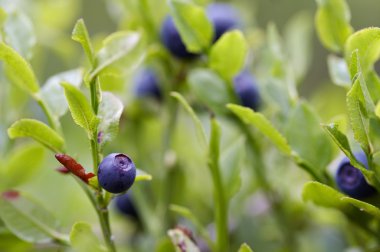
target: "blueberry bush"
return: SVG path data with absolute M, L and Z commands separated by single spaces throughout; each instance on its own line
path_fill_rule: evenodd
M 83 11 L 79 0 L 0 1 L 0 251 L 153 251 L 160 252 L 341 251 L 380 251 L 380 211 L 380 81 L 376 64 L 380 57 L 380 27 L 353 29 L 350 7 L 346 0 L 316 0 L 312 13 L 302 10 L 278 25 L 271 21 L 261 26 L 255 16 L 266 9 L 256 1 L 166 0 L 127 0 L 91 1 Z M 314 83 L 329 82 L 321 87 L 306 88 L 310 73 L 319 67 L 313 66 L 313 33 L 317 38 L 327 70 Z M 88 12 L 101 10 L 102 15 L 94 15 L 100 23 L 111 23 L 103 32 L 96 32 Z

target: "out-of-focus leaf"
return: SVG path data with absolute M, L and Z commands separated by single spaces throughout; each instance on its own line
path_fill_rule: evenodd
M 54 116 L 61 117 L 67 112 L 68 106 L 64 93 L 64 90 L 60 84 L 62 82 L 66 82 L 76 87 L 79 87 L 82 81 L 82 75 L 83 73 L 81 69 L 73 69 L 53 76 L 49 78 L 42 88 L 40 93 L 41 93 L 42 98 L 47 104 L 51 111 Z
M 360 212 L 364 212 L 378 219 L 380 218 L 380 209 L 366 202 L 351 198 L 343 194 L 328 186 L 318 182 L 307 182 L 304 186 L 302 194 L 303 201 L 311 201 L 317 205 L 330 208 L 335 208 L 351 216 L 356 216 L 360 215 Z
M 351 86 L 351 83 L 350 74 L 346 63 L 344 59 L 341 58 L 334 55 L 330 55 L 329 54 L 327 64 L 328 62 L 328 68 L 330 76 L 334 84 L 348 88 L 352 87 Z
M 148 181 L 152 180 L 152 175 L 151 175 L 144 171 L 140 169 L 136 169 L 136 176 L 135 181 Z
M 185 234 L 181 229 L 175 228 L 177 229 L 170 229 L 168 232 L 169 237 L 170 237 L 172 242 L 176 248 L 176 252 L 180 252 L 184 251 L 189 252 L 200 252 L 199 248 L 196 245 L 192 240 L 192 239 Z
M 41 167 L 42 163 L 44 159 L 44 148 L 38 145 L 32 144 L 34 145 L 25 145 L 15 150 L 4 165 L 5 170 L 3 175 L 4 181 L 1 183 L 0 188 L 9 189 L 17 186 L 24 183 L 35 175 Z
M 93 139 L 93 133 L 96 128 L 98 123 L 98 119 L 94 113 L 89 102 L 84 94 L 78 89 L 71 85 L 67 83 L 62 83 L 63 88 L 64 87 L 66 99 L 67 99 L 70 111 L 74 122 L 86 130 L 88 134 L 89 138 Z
M 8 134 L 11 139 L 22 137 L 31 137 L 36 141 L 40 143 L 54 152 L 59 153 L 64 153 L 64 139 L 55 131 L 45 124 L 37 120 L 31 119 L 22 119 L 12 124 L 8 130 Z
M 293 16 L 287 23 L 285 27 L 285 31 L 284 38 L 285 46 L 287 50 L 290 62 L 294 71 L 295 77 L 297 80 L 301 80 L 305 75 L 310 66 L 311 60 L 312 45 L 313 25 L 312 17 L 309 12 L 302 11 Z
M 78 252 L 86 252 L 90 250 L 96 252 L 106 252 L 107 250 L 103 247 L 98 238 L 94 233 L 90 225 L 84 222 L 76 222 L 73 226 L 71 231 L 70 234 L 70 241 L 73 248 Z
M 199 100 L 216 112 L 221 112 L 225 110 L 225 105 L 229 100 L 228 89 L 227 91 L 226 83 L 214 72 L 210 70 L 204 69 L 195 69 L 189 73 L 188 78 L 188 82 L 192 90 Z
M 0 199 L 0 217 L 4 222 L 7 228 L 14 234 L 21 239 L 33 243 L 48 243 L 53 241 L 51 240 L 58 240 L 64 243 L 68 244 L 68 237 L 58 232 L 60 226 L 55 217 L 41 205 L 23 193 L 15 191 L 9 191 L 3 193 Z
M 10 81 L 17 85 L 22 89 L 32 95 L 35 95 L 39 90 L 39 85 L 35 75 L 30 65 L 19 53 L 9 46 L 2 42 L 0 42 L 0 58 L 5 64 L 5 72 Z
M 333 158 L 333 148 L 332 143 L 330 140 L 321 129 L 319 120 L 317 116 L 305 102 L 300 102 L 292 111 L 289 117 L 285 132 L 285 136 L 290 146 L 298 155 L 301 158 L 311 165 L 311 168 L 314 169 L 314 173 L 319 174 L 323 173 L 327 166 Z
M 188 51 L 195 53 L 199 53 L 208 48 L 211 43 L 213 36 L 213 28 L 211 23 L 207 17 L 205 10 L 200 6 L 195 5 L 189 1 L 177 0 L 169 0 L 169 4 L 172 17 L 173 15 L 174 22 L 186 47 Z
M 351 17 L 349 8 L 345 0 L 317 0 L 318 8 L 315 19 L 318 35 L 323 45 L 327 48 L 335 52 L 341 52 L 344 48 L 344 44 L 349 36 L 352 34 L 353 30 L 349 22 Z
M 112 141 L 116 136 L 118 132 L 119 128 L 119 122 L 121 115 L 123 111 L 123 104 L 116 96 L 109 92 L 103 92 L 102 96 L 102 100 L 99 106 L 98 117 L 100 120 L 98 127 L 99 137 L 98 135 L 98 140 L 101 146 L 108 142 Z
M 124 69 L 130 68 L 130 66 L 134 66 L 138 65 L 141 61 L 144 51 L 142 47 L 142 37 L 140 33 L 134 32 L 116 32 L 107 37 L 103 42 L 103 46 L 97 54 L 96 57 L 96 66 L 90 73 L 89 79 L 92 79 L 104 70 L 113 66 L 117 63 L 121 62 Z
M 240 247 L 238 251 L 239 252 L 253 252 L 253 250 L 245 243 L 243 243 Z
M 233 197 L 239 190 L 241 186 L 240 168 L 242 165 L 245 155 L 245 137 L 240 137 L 233 142 L 229 144 L 227 148 L 222 151 L 220 159 L 220 167 L 223 174 L 224 188 L 228 188 L 227 193 L 229 198 Z
M 171 96 L 172 96 L 178 100 L 182 105 L 184 108 L 190 115 L 193 120 L 197 130 L 198 136 L 204 148 L 206 148 L 207 144 L 207 137 L 204 129 L 200 120 L 195 113 L 191 107 L 187 102 L 183 96 L 179 93 L 175 92 L 171 92 Z
M 346 136 L 340 130 L 339 132 L 339 127 L 337 124 L 333 123 L 331 124 L 322 124 L 322 126 L 333 140 L 343 152 L 349 159 L 351 164 L 362 172 L 370 184 L 371 184 L 377 187 L 379 186 L 379 183 L 375 177 L 375 176 L 374 172 L 366 169 L 361 163 L 356 160 L 356 158 L 352 152 L 349 142 Z
M 209 61 L 210 67 L 216 71 L 227 80 L 231 80 L 241 70 L 244 65 L 248 49 L 247 43 L 241 31 L 235 30 L 233 31 L 227 32 L 219 39 L 217 41 L 212 47 L 210 53 L 210 57 Z
M 287 155 L 291 155 L 292 151 L 286 140 L 277 129 L 275 129 L 273 125 L 265 118 L 265 116 L 258 112 L 255 112 L 252 110 L 239 105 L 232 104 L 228 104 L 227 107 L 229 109 L 238 116 L 240 120 L 247 124 L 253 125 L 272 141 L 278 149 L 282 152 Z
M 351 65 L 352 55 L 355 50 L 358 50 L 358 53 L 361 67 L 364 74 L 368 73 L 368 71 L 372 70 L 375 62 L 380 58 L 380 28 L 372 27 L 371 28 L 367 28 L 356 32 L 349 37 L 346 42 L 345 49 L 345 58 L 349 65 Z
M 5 38 L 5 42 L 17 51 L 23 58 L 30 59 L 32 56 L 32 49 L 36 43 L 36 39 L 34 29 L 31 20 L 23 13 L 19 11 L 15 11 L 8 14 L 3 28 L 6 36 Z
M 79 19 L 76 23 L 74 28 L 72 32 L 72 39 L 77 42 L 80 43 L 87 57 L 91 64 L 92 66 L 94 63 L 94 55 L 92 46 L 87 29 L 83 19 Z

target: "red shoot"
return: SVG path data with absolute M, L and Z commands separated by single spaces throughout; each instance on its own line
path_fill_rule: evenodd
M 78 177 L 83 181 L 87 183 L 89 179 L 95 176 L 93 173 L 86 173 L 86 171 L 81 164 L 77 163 L 73 158 L 68 155 L 64 154 L 56 154 L 55 156 L 58 161 L 66 168 L 72 173 Z

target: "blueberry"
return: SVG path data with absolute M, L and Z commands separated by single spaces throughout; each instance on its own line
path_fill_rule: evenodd
M 124 154 L 118 153 L 112 153 L 105 157 L 102 161 L 99 166 L 98 173 L 98 179 L 100 186 L 109 192 L 114 193 L 120 193 L 125 191 L 129 189 L 133 185 L 136 175 L 136 170 L 135 166 L 133 162 L 129 157 Z
M 220 38 L 224 33 L 230 30 L 235 29 L 240 27 L 240 23 L 239 12 L 235 8 L 228 4 L 220 3 L 212 3 L 207 6 L 206 12 L 209 19 L 213 25 L 214 29 L 214 42 Z
M 249 72 L 245 71 L 244 71 L 234 77 L 234 88 L 236 93 L 239 98 L 242 105 L 246 107 L 248 107 L 254 110 L 256 110 L 260 107 L 261 101 L 259 90 L 258 90 L 255 78 Z
M 165 47 L 169 50 L 172 55 L 178 58 L 183 59 L 191 59 L 195 57 L 197 55 L 187 51 L 186 47 L 181 38 L 178 30 L 175 25 L 173 18 L 174 17 L 168 16 L 167 16 L 162 24 L 160 36 L 161 36 L 161 40 Z
M 148 68 L 145 68 L 138 72 L 134 79 L 135 89 L 134 87 L 134 92 L 136 96 L 140 98 L 145 97 L 150 97 L 154 98 L 158 100 L 161 100 L 162 96 L 159 84 L 159 80 L 156 74 L 153 70 Z
M 338 188 L 343 192 L 351 197 L 359 199 L 364 198 L 370 196 L 376 192 L 376 191 L 372 186 L 367 183 L 361 171 L 352 165 L 347 157 L 344 157 L 340 163 L 335 178 Z M 368 162 L 365 153 L 361 152 L 355 153 L 356 159 L 361 163 L 368 169 Z
M 120 195 L 118 195 L 115 199 L 115 204 L 118 211 L 122 214 L 133 218 L 138 219 L 138 215 L 132 198 L 131 193 L 127 192 L 127 193 Z

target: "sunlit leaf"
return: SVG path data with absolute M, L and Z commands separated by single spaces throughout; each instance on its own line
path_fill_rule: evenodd
M 72 39 L 75 41 L 80 43 L 88 59 L 93 66 L 94 62 L 94 55 L 92 46 L 87 29 L 83 19 L 79 19 L 76 23 L 74 28 L 72 32 Z
M 93 139 L 93 133 L 97 127 L 98 121 L 97 117 L 94 113 L 90 104 L 86 97 L 80 90 L 73 86 L 67 83 L 61 83 L 64 88 L 66 98 L 68 102 L 69 108 L 74 122 L 86 130 L 88 134 L 89 138 Z
M 39 85 L 35 75 L 29 63 L 18 53 L 12 48 L 0 41 L 0 58 L 5 64 L 5 71 L 7 76 L 13 83 L 17 85 L 22 89 L 32 95 L 35 95 L 39 90 Z
M 64 152 L 64 139 L 55 131 L 45 124 L 37 120 L 31 119 L 22 119 L 12 124 L 8 130 L 8 134 L 11 139 L 23 137 L 29 137 L 42 144 L 46 147 L 52 150 L 53 152 L 60 153 Z
M 341 52 L 344 48 L 344 44 L 349 36 L 350 36 L 353 30 L 349 22 L 351 18 L 350 11 L 347 4 L 345 0 L 317 0 L 318 8 L 315 19 L 318 35 L 323 45 L 329 49 L 335 52 Z
M 170 10 L 174 20 L 175 26 L 176 26 L 185 45 L 188 51 L 195 53 L 199 53 L 208 48 L 213 38 L 213 28 L 211 23 L 207 17 L 205 10 L 200 6 L 195 5 L 189 1 L 177 0 L 170 0 L 169 2 Z
M 248 49 L 247 43 L 241 31 L 235 30 L 224 33 L 221 38 L 212 46 L 209 57 L 210 67 L 216 71 L 227 80 L 231 80 L 235 75 L 239 73 L 244 65 Z

